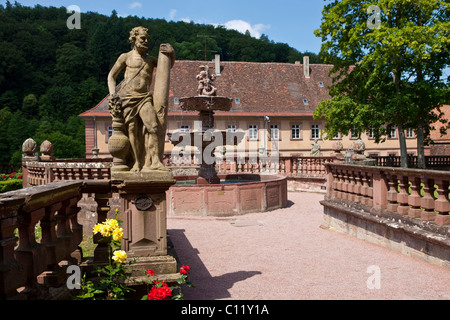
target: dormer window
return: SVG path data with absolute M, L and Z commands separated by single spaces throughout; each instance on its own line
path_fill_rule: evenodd
M 174 98 L 174 104 L 179 104 L 179 98 Z
M 240 104 L 240 98 L 235 98 L 235 102 L 236 104 Z
M 303 103 L 306 105 L 310 104 L 308 103 L 310 102 L 306 99 L 303 99 Z
M 319 87 L 324 87 L 324 83 L 323 82 L 319 82 Z

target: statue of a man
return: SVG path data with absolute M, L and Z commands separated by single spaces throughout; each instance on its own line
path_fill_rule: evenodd
M 161 70 L 158 81 L 159 68 L 158 67 L 155 83 L 155 97 L 150 91 L 154 70 L 158 65 L 159 60 L 148 55 L 148 29 L 143 27 L 136 27 L 131 30 L 129 39 L 132 46 L 132 50 L 120 56 L 110 71 L 108 78 L 108 85 L 110 96 L 109 104 L 112 109 L 119 108 L 123 116 L 125 131 L 130 141 L 133 161 L 131 172 L 158 170 L 168 170 L 162 163 L 162 156 L 164 144 L 165 126 L 165 118 L 167 114 L 167 101 L 170 70 L 174 63 L 175 59 L 173 48 L 168 44 L 161 45 L 160 56 L 164 54 L 169 61 L 168 70 Z M 116 92 L 116 79 L 119 73 L 125 69 L 124 80 L 118 92 Z

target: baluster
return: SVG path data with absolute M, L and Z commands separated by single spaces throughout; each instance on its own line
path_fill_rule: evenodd
M 366 201 L 365 199 L 366 205 L 367 205 L 371 207 L 373 206 L 373 173 L 371 172 L 366 172 L 367 179 L 366 184 L 367 182 L 366 195 Z
M 14 248 L 18 239 L 14 234 L 14 230 L 18 227 L 19 212 L 18 211 L 20 206 L 23 202 L 22 199 L 12 198 L 7 199 L 2 199 L 0 203 L 0 300 L 13 299 L 19 298 L 17 295 L 17 288 L 24 286 L 26 282 L 26 274 L 24 271 L 23 264 L 16 260 L 14 252 Z
M 435 182 L 437 186 L 437 190 L 438 196 L 437 200 L 435 202 L 435 208 L 438 213 L 435 218 L 436 224 L 441 225 L 446 225 L 450 224 L 450 218 L 449 211 L 450 213 L 449 192 L 449 181 L 441 179 L 436 179 Z
M 82 197 L 81 193 L 80 195 L 70 200 L 70 205 L 67 213 L 70 223 L 70 227 L 72 235 L 71 240 L 71 256 L 79 261 L 77 262 L 81 264 L 82 256 L 82 250 L 79 245 L 83 239 L 83 226 L 78 223 L 78 214 L 81 209 L 78 204 Z
M 81 225 L 77 224 L 72 230 L 71 225 L 72 218 L 76 220 L 79 209 L 77 206 L 78 202 L 81 198 L 81 194 L 79 197 L 76 197 L 63 201 L 62 208 L 58 213 L 56 217 L 57 219 L 57 234 L 58 238 L 62 240 L 64 244 L 64 251 L 65 255 L 63 260 L 70 261 L 73 263 L 81 263 L 81 256 L 76 256 L 76 261 L 72 260 L 71 254 L 79 248 L 78 246 L 82 239 L 82 235 L 77 228 L 81 229 Z
M 344 200 L 348 200 L 348 196 L 349 196 L 348 192 L 349 186 L 349 179 L 348 170 L 346 169 L 344 169 L 342 179 L 343 177 L 342 186 L 342 197 Z
M 99 169 L 95 168 L 91 169 L 93 173 L 92 175 L 92 179 L 94 180 L 98 180 L 99 178 L 99 172 L 98 174 Z
M 36 297 L 37 276 L 46 270 L 47 263 L 46 262 L 46 252 L 45 247 L 36 241 L 35 230 L 36 226 L 45 215 L 45 207 L 37 210 L 27 212 L 25 208 L 22 214 L 22 219 L 19 225 L 19 244 L 15 252 L 15 256 L 18 261 L 23 264 L 23 270 L 26 275 L 26 280 L 25 287 L 20 290 L 20 293 L 34 297 Z
M 74 176 L 75 180 L 81 180 L 81 176 L 80 171 L 82 171 L 78 168 L 74 168 L 76 169 L 73 169 L 75 173 Z
M 360 171 L 356 171 L 355 173 L 354 171 L 354 177 L 355 185 L 353 186 L 354 200 L 355 202 L 362 203 L 363 196 L 362 195 L 362 180 L 361 173 Z
M 67 176 L 67 180 L 73 180 L 73 172 L 71 168 L 66 168 L 65 171 Z
M 352 177 L 353 173 L 352 170 L 348 169 L 350 170 L 346 170 L 347 174 L 346 175 L 347 178 L 346 179 L 347 184 L 346 185 L 347 190 L 346 195 L 346 199 L 350 201 L 353 201 L 353 190 Z
M 58 287 L 65 279 L 65 270 L 61 268 L 58 264 L 65 256 L 65 251 L 64 242 L 59 238 L 57 236 L 56 230 L 57 220 L 55 216 L 57 211 L 62 210 L 62 202 L 58 202 L 45 208 L 45 214 L 41 221 L 42 235 L 41 245 L 45 246 L 46 256 L 46 271 L 38 276 L 38 283 L 44 285 L 51 287 Z
M 337 191 L 338 176 L 337 169 L 333 167 L 330 167 L 330 169 L 332 173 L 333 178 L 331 186 L 331 192 L 330 190 L 331 195 L 331 199 L 333 199 L 337 197 L 338 189 Z
M 336 197 L 340 198 L 341 200 L 343 197 L 342 188 L 343 178 L 343 174 L 342 169 L 337 169 L 337 174 L 336 191 Z
M 409 185 L 408 180 L 408 176 L 400 176 L 399 179 L 399 185 L 400 191 L 397 195 L 397 201 L 398 203 L 397 212 L 402 215 L 406 215 L 407 214 L 409 210 L 408 199 L 409 198 L 408 191 Z
M 419 191 L 420 193 L 421 185 L 421 181 L 420 177 L 415 177 L 412 179 L 411 192 L 411 193 L 408 198 L 408 203 L 410 207 L 408 211 L 408 216 L 412 217 L 413 218 L 420 218 L 422 210 L 421 209 L 421 197 Z
M 368 199 L 369 190 L 368 192 L 369 186 L 368 178 L 367 176 L 367 172 L 361 172 L 361 183 L 362 181 L 361 192 L 362 197 L 361 199 L 361 203 L 365 205 L 368 205 L 369 202 Z
M 106 238 L 102 237 L 102 235 L 98 233 L 93 237 L 94 243 L 98 245 L 94 251 L 94 263 L 108 263 L 109 259 L 111 253 L 109 244 Z M 97 204 L 97 223 L 101 223 L 107 220 L 107 213 L 109 212 L 110 208 L 108 204 L 109 198 L 110 198 L 110 194 L 95 193 L 94 199 Z
M 434 221 L 436 216 L 435 208 L 434 187 L 435 184 L 434 179 L 432 179 L 422 176 L 422 183 L 424 184 L 423 191 L 424 191 L 424 195 L 421 199 L 421 206 L 424 210 L 421 213 L 421 220 L 424 221 Z
M 392 175 L 390 174 L 386 176 L 388 180 L 387 205 L 386 209 L 393 212 L 397 212 L 398 206 L 397 198 L 398 190 L 398 180 L 396 175 Z

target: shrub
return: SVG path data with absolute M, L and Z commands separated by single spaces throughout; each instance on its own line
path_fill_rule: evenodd
M 22 179 L 10 179 L 6 181 L 0 181 L 0 193 L 2 193 L 17 190 L 22 188 Z

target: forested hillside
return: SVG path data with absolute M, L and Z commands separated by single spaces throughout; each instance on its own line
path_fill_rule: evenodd
M 151 55 L 156 56 L 161 43 L 172 43 L 178 60 L 205 60 L 205 39 L 207 59 L 212 59 L 215 53 L 220 53 L 223 61 L 277 62 L 294 62 L 302 59 L 305 53 L 301 53 L 285 44 L 271 42 L 265 34 L 259 39 L 220 27 L 180 22 L 168 22 L 164 20 L 133 17 L 120 18 L 114 11 L 110 17 L 91 12 L 81 15 L 81 29 L 69 29 L 66 24 L 69 15 L 64 7 L 59 8 L 38 6 L 31 8 L 7 2 L 5 7 L 0 5 L 0 163 L 20 163 L 21 155 L 21 146 L 24 140 L 31 137 L 39 144 L 46 139 L 54 144 L 56 157 L 61 158 L 84 157 L 84 122 L 78 115 L 97 104 L 107 93 L 106 77 L 112 65 L 120 54 L 131 49 L 128 42 L 129 32 L 133 27 L 141 25 L 149 29 Z M 319 57 L 313 53 L 308 53 L 311 63 L 321 63 Z

